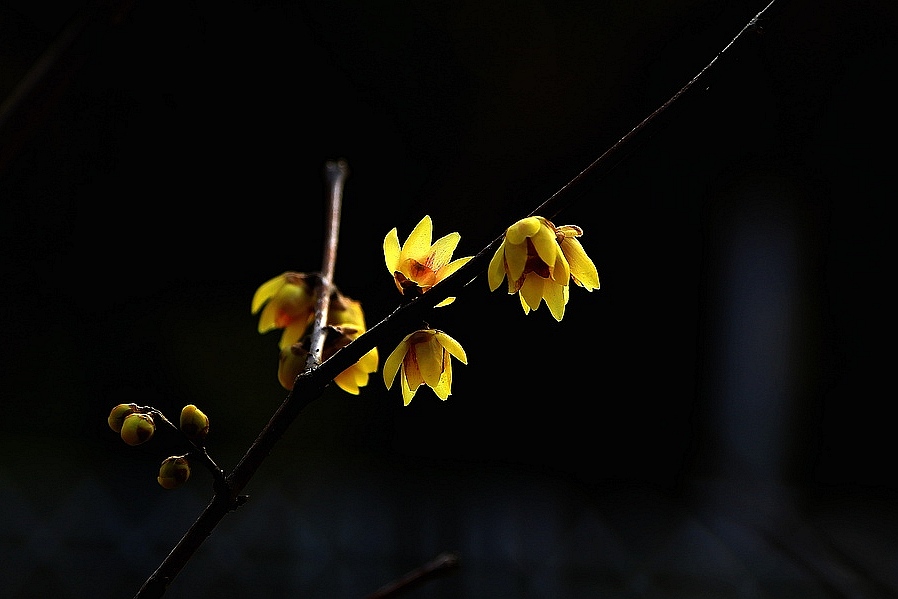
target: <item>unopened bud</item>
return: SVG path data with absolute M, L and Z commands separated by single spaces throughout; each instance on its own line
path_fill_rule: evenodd
M 204 439 L 208 435 L 209 429 L 209 418 L 192 403 L 183 407 L 180 417 L 180 429 L 189 439 L 196 440 Z
M 160 485 L 166 489 L 174 489 L 181 486 L 189 479 L 190 473 L 190 466 L 188 460 L 183 456 L 172 456 L 167 458 L 162 462 L 157 480 Z
M 111 411 L 108 417 L 108 424 L 113 431 L 117 433 L 121 432 L 124 419 L 130 414 L 137 412 L 138 407 L 135 403 L 126 404 L 122 403 L 114 407 Z
M 124 418 L 120 432 L 122 439 L 128 444 L 134 446 L 139 445 L 151 439 L 155 432 L 155 426 L 153 418 L 150 414 L 136 413 L 131 413 Z

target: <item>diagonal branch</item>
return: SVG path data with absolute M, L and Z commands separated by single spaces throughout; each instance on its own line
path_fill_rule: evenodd
M 334 378 L 373 348 L 395 341 L 416 325 L 434 306 L 450 296 L 458 296 L 477 276 L 485 271 L 489 259 L 502 240 L 503 235 L 499 235 L 456 272 L 422 295 L 396 309 L 388 316 L 323 362 L 298 375 L 292 390 L 231 473 L 226 477 L 228 493 L 215 493 L 210 503 L 172 551 L 139 591 L 135 599 L 159 598 L 163 595 L 168 586 L 223 517 L 230 511 L 240 506 L 245 499 L 240 493 L 286 430 L 302 410 L 321 395 L 325 388 Z M 771 12 L 776 0 L 772 0 L 747 23 L 738 33 L 695 77 L 564 186 L 535 209 L 530 215 L 540 214 L 550 218 L 568 206 L 591 185 L 610 172 L 644 140 L 663 114 L 706 76 L 722 55 Z

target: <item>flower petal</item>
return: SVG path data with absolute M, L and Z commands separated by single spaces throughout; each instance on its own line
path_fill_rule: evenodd
M 494 291 L 498 288 L 505 276 L 505 240 L 503 239 L 490 261 L 488 268 L 488 282 L 490 291 Z
M 556 259 L 551 272 L 551 277 L 554 282 L 561 285 L 568 285 L 570 280 L 570 267 L 562 251 L 558 251 L 556 254 Z
M 530 238 L 540 258 L 546 265 L 553 266 L 556 261 L 556 255 L 559 251 L 559 247 L 553 230 L 546 226 L 541 226 L 539 230 Z
M 412 258 L 423 263 L 431 247 L 432 233 L 432 222 L 429 215 L 425 215 L 408 236 L 402 248 L 400 258 L 400 262 Z
M 445 401 L 451 394 L 452 374 L 451 361 L 447 352 L 445 358 L 445 362 L 443 372 L 437 385 L 431 387 L 435 393 L 441 400 Z
M 427 266 L 436 271 L 448 264 L 460 240 L 460 234 L 457 232 L 453 232 L 442 237 L 435 242 L 428 250 Z
M 544 294 L 544 288 L 547 280 L 540 277 L 534 273 L 528 273 L 520 289 L 519 293 L 522 298 L 531 309 L 536 310 L 539 306 Z
M 397 373 L 402 365 L 405 355 L 408 350 L 408 345 L 407 341 L 410 336 L 408 334 L 390 354 L 384 363 L 382 372 L 386 388 L 390 389 Z
M 385 236 L 383 246 L 385 262 L 388 271 L 392 275 L 398 268 L 398 266 L 401 250 L 398 238 L 398 232 L 395 227 Z
M 401 377 L 401 385 L 403 400 L 405 406 L 409 405 L 415 394 L 417 390 L 417 385 L 413 390 L 409 385 L 406 377 L 404 371 Z
M 441 281 L 451 275 L 469 261 L 471 260 L 472 256 L 457 259 L 441 267 L 436 274 L 437 281 Z
M 508 228 L 506 232 L 506 239 L 513 244 L 522 244 L 527 237 L 531 237 L 536 234 L 538 230 L 542 227 L 542 223 L 538 217 L 532 216 L 518 221 Z
M 567 300 L 565 292 L 567 286 L 560 285 L 551 281 L 546 281 L 544 286 L 543 297 L 549 309 L 553 316 L 557 321 L 561 321 L 563 317 Z
M 578 239 L 572 237 L 563 239 L 561 243 L 561 248 L 569 263 L 571 274 L 577 284 L 585 288 L 589 291 L 600 288 L 600 283 L 598 273 L 595 265 L 586 253 Z
M 347 392 L 354 395 L 359 395 L 360 391 L 356 379 L 354 367 L 350 367 L 335 377 L 334 380 L 338 387 Z
M 507 273 L 510 280 L 516 280 L 520 278 L 523 273 L 527 262 L 528 254 L 526 242 L 521 244 L 515 244 L 508 242 L 505 247 L 505 260 Z
M 449 352 L 453 356 L 461 362 L 467 365 L 467 357 L 465 351 L 457 341 L 443 331 L 437 330 L 434 335 L 439 344 Z
M 431 387 L 435 387 L 439 382 L 440 377 L 442 373 L 444 349 L 437 339 L 434 335 L 429 335 L 427 340 L 414 345 L 414 350 L 418 367 L 424 382 Z
M 251 313 L 254 314 L 260 310 L 263 304 L 273 297 L 277 292 L 287 282 L 283 273 L 263 283 L 255 292 L 252 300 Z

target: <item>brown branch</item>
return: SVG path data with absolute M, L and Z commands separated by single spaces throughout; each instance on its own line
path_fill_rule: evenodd
M 462 267 L 426 293 L 399 307 L 381 321 L 319 365 L 305 371 L 297 377 L 294 387 L 232 472 L 226 478 L 228 492 L 216 492 L 210 503 L 172 551 L 139 591 L 135 599 L 160 598 L 174 578 L 225 515 L 242 504 L 245 499 L 240 493 L 277 442 L 300 412 L 320 395 L 335 377 L 375 347 L 395 342 L 420 322 L 428 311 L 447 297 L 456 296 L 480 274 L 485 271 L 486 264 L 503 238 L 502 233 Z M 772 0 L 688 83 L 564 186 L 530 213 L 552 217 L 569 205 L 591 185 L 614 168 L 645 139 L 652 126 L 656 125 L 662 115 L 712 69 L 718 59 L 770 12 L 776 0 Z
M 427 563 L 411 571 L 395 581 L 388 584 L 366 597 L 366 599 L 388 599 L 419 587 L 436 578 L 451 573 L 459 568 L 459 557 L 453 553 L 443 553 Z

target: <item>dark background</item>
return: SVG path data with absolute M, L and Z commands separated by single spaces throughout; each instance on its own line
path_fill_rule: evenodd
M 129 597 L 157 565 L 211 495 L 204 471 L 179 492 L 164 492 L 153 478 L 167 450 L 158 443 L 131 449 L 106 427 L 105 416 L 117 402 L 154 405 L 174 418 L 185 403 L 199 404 L 212 418 L 211 452 L 226 470 L 233 466 L 285 396 L 276 379 L 277 333 L 258 335 L 249 302 L 258 284 L 286 270 L 315 271 L 321 266 L 325 206 L 324 163 L 339 157 L 349 162 L 335 280 L 344 293 L 362 301 L 371 326 L 399 303 L 380 251 L 385 233 L 397 226 L 402 241 L 425 213 L 433 217 L 436 237 L 459 230 L 457 257 L 473 254 L 564 185 L 682 87 L 727 45 L 762 5 L 745 1 L 366 3 L 246 2 L 58 3 L 5 2 L 0 12 L 0 254 L 3 324 L 0 487 L 9 506 L 0 545 L 21 564 L 4 596 L 81 595 L 84 587 Z M 223 525 L 171 589 L 171 596 L 204 596 L 190 577 L 205 571 L 206 588 L 268 588 L 267 596 L 358 596 L 465 540 L 468 524 L 487 540 L 473 571 L 484 575 L 431 596 L 554 596 L 552 584 L 532 578 L 502 587 L 493 568 L 508 537 L 550 517 L 647 496 L 680 505 L 709 483 L 785 500 L 800 512 L 836 496 L 886 504 L 895 497 L 894 424 L 890 416 L 891 228 L 897 9 L 886 0 L 849 3 L 785 0 L 721 58 L 694 88 L 671 107 L 617 168 L 589 186 L 554 221 L 583 227 L 582 243 L 598 267 L 603 288 L 590 294 L 574 287 L 564 320 L 557 324 L 545 308 L 524 316 L 516 298 L 489 292 L 484 277 L 428 322 L 462 342 L 470 363 L 456 366 L 452 397 L 444 403 L 423 388 L 408 407 L 375 376 L 357 398 L 334 388 L 304 411 L 246 490 L 266 506 L 271 547 L 287 521 L 323 525 L 322 539 L 342 538 L 324 571 L 292 578 L 270 554 L 239 553 L 240 531 Z M 509 530 L 471 505 L 493 505 L 503 515 L 502 498 L 540 491 L 551 497 Z M 350 513 L 395 515 L 388 540 L 338 517 L 333 501 Z M 588 596 L 620 579 L 571 578 L 565 596 Z M 252 503 L 229 519 L 259 531 Z M 317 545 L 299 542 L 299 562 L 322 557 Z

